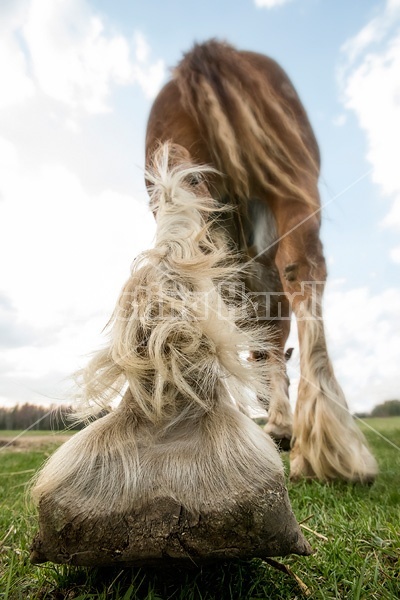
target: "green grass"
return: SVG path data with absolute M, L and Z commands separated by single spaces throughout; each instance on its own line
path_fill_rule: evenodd
M 48 451 L 14 452 L 0 451 L 0 599 L 57 600 L 65 599 L 176 600 L 250 600 L 274 598 L 283 599 L 301 598 L 306 596 L 294 578 L 259 560 L 227 563 L 192 571 L 153 571 L 142 569 L 88 569 L 48 564 L 38 567 L 29 564 L 29 547 L 36 528 L 35 514 L 25 501 L 26 485 L 35 469 L 39 467 L 48 453 Z M 294 485 L 289 484 L 289 493 L 295 513 L 299 521 L 313 515 L 306 523 L 308 527 L 326 537 L 327 541 L 318 538 L 313 533 L 305 532 L 315 551 L 311 557 L 288 557 L 280 560 L 298 576 L 309 590 L 309 597 L 320 599 L 388 600 L 400 598 L 400 451 L 369 429 L 366 425 L 361 425 L 380 463 L 381 474 L 373 486 L 348 485 L 340 483 L 327 485 L 316 482 L 304 482 Z M 400 418 L 386 419 L 370 419 L 365 421 L 400 448 Z
M 400 425 L 400 417 L 376 417 L 364 419 L 360 421 L 361 427 L 364 432 L 369 430 L 371 428 L 376 430 L 381 433 L 389 435 L 399 429 Z

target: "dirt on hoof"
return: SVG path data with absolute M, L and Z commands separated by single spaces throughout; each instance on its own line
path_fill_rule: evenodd
M 256 496 L 231 499 L 223 506 L 211 506 L 200 514 L 191 513 L 170 498 L 158 498 L 139 510 L 133 510 L 128 514 L 90 515 L 79 506 L 60 506 L 49 500 L 42 500 L 39 507 L 39 531 L 31 546 L 31 562 L 36 564 L 48 561 L 87 566 L 111 565 L 126 566 L 166 566 L 171 565 L 193 567 L 219 560 L 261 558 L 291 554 L 309 555 L 312 551 L 301 531 L 292 512 L 285 487 L 275 485 L 267 490 L 263 490 Z

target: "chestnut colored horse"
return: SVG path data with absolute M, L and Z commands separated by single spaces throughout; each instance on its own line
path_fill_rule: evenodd
M 251 52 L 236 50 L 227 44 L 212 40 L 194 47 L 174 70 L 173 78 L 160 92 L 153 105 L 148 123 L 146 143 L 146 166 L 151 167 L 154 153 L 161 143 L 171 142 L 175 147 L 182 147 L 182 156 L 189 154 L 193 164 L 211 166 L 219 172 L 210 175 L 206 182 L 211 195 L 223 205 L 231 206 L 234 210 L 221 212 L 219 224 L 228 235 L 233 248 L 239 252 L 244 266 L 242 279 L 257 308 L 257 323 L 274 342 L 274 351 L 267 353 L 250 347 L 253 359 L 278 365 L 270 379 L 267 432 L 284 445 L 292 441 L 291 458 L 291 477 L 341 478 L 353 481 L 368 481 L 376 476 L 377 466 L 350 414 L 342 391 L 336 379 L 327 351 L 322 315 L 321 302 L 326 275 L 326 267 L 320 239 L 320 200 L 317 186 L 320 163 L 318 146 L 306 113 L 290 80 L 278 64 L 268 57 Z M 297 403 L 293 420 L 288 397 L 288 382 L 284 358 L 285 344 L 289 334 L 292 310 L 298 322 L 301 374 Z

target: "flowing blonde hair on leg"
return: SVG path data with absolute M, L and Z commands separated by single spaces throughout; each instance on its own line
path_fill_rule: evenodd
M 157 228 L 155 247 L 141 254 L 133 264 L 131 275 L 122 291 L 110 322 L 110 338 L 108 346 L 96 354 L 82 374 L 84 414 L 89 415 L 110 407 L 115 399 L 126 391 L 121 404 L 108 415 L 93 423 L 60 449 L 49 461 L 40 475 L 34 491 L 36 499 L 56 489 L 59 500 L 71 501 L 71 489 L 97 510 L 128 510 L 158 495 L 172 496 L 189 509 L 198 510 L 212 499 L 220 498 L 221 502 L 252 489 L 263 489 L 271 479 L 282 479 L 283 467 L 274 444 L 243 412 L 260 397 L 265 398 L 269 375 L 265 366 L 257 361 L 249 362 L 244 354 L 250 346 L 270 350 L 264 334 L 249 317 L 249 306 L 245 295 L 236 284 L 238 264 L 228 250 L 223 231 L 215 224 L 221 208 L 210 195 L 204 178 L 211 169 L 190 164 L 189 154 L 182 148 L 165 143 L 155 154 L 153 165 L 145 175 L 151 184 L 151 206 L 156 214 Z M 228 278 L 235 292 L 228 294 L 226 283 Z

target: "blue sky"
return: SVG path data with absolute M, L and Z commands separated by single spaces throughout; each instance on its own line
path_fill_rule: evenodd
M 85 363 L 87 354 L 103 343 L 101 333 L 136 253 L 152 244 L 155 224 L 148 213 L 142 175 L 145 126 L 153 98 L 173 67 L 194 42 L 217 36 L 239 47 L 271 55 L 285 68 L 301 96 L 319 141 L 322 156 L 321 195 L 324 206 L 322 234 L 330 273 L 325 302 L 327 333 L 335 368 L 353 410 L 368 410 L 376 403 L 400 395 L 399 352 L 400 310 L 400 168 L 400 0 L 320 0 L 158 1 L 134 2 L 126 0 L 3 0 L 0 7 L 0 222 L 0 398 L 1 403 L 69 401 L 69 374 Z M 290 366 L 293 383 L 298 379 L 298 352 Z M 296 346 L 295 328 L 290 341 Z

